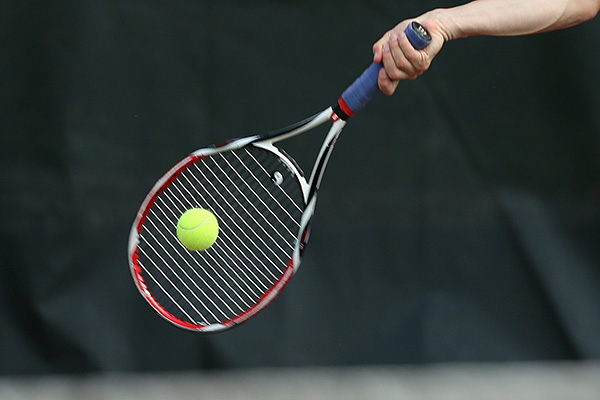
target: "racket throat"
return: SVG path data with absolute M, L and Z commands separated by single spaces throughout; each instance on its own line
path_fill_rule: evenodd
M 299 267 L 302 256 L 307 244 L 310 237 L 311 220 L 314 214 L 315 207 L 316 203 L 316 192 L 310 199 L 309 203 L 308 203 L 300 221 L 299 237 L 298 236 L 294 252 L 293 259 L 294 271 Z
M 315 195 L 320 186 L 323 175 L 332 151 L 341 132 L 346 123 L 344 120 L 337 120 L 332 125 L 322 145 L 311 173 L 309 181 L 308 181 L 310 189 L 307 194 L 306 203 L 308 204 Z M 332 115 L 335 115 L 332 110 Z

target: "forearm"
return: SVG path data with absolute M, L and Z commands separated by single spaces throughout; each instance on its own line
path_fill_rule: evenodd
M 483 35 L 498 36 L 513 36 L 537 33 L 566 28 L 579 24 L 593 18 L 600 7 L 600 0 L 477 0 L 454 8 L 433 10 L 423 15 L 422 19 L 430 19 L 436 21 L 446 41 L 463 37 Z

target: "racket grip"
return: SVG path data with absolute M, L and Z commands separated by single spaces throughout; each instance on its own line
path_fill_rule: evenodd
M 343 92 L 341 97 L 338 101 L 341 110 L 349 117 L 363 108 L 378 91 L 378 80 L 379 72 L 383 66 L 374 62 Z M 431 37 L 425 28 L 417 22 L 413 21 L 405 28 L 405 33 L 409 41 L 415 49 L 420 50 L 427 46 L 431 41 Z

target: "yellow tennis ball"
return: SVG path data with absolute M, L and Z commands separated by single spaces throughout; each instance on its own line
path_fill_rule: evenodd
M 186 211 L 180 218 L 177 225 L 177 236 L 179 240 L 188 250 L 199 251 L 208 249 L 216 240 L 219 233 L 219 225 L 215 216 L 211 211 L 201 208 L 194 208 Z

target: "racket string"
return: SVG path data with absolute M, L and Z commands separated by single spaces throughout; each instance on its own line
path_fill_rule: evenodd
M 176 273 L 168 262 L 160 255 L 158 255 L 159 260 L 150 259 L 150 261 L 158 272 L 161 274 L 165 281 L 169 283 L 182 299 L 186 301 L 191 308 L 202 318 L 202 321 L 207 321 L 202 312 L 197 309 L 195 302 L 191 301 L 189 297 L 185 294 L 183 290 L 171 277 L 171 276 L 179 280 L 183 285 L 187 293 L 194 293 L 180 276 Z M 195 321 L 186 311 L 187 307 L 183 306 L 179 301 L 175 300 L 169 295 L 175 306 L 185 314 L 190 320 Z M 196 299 L 203 309 L 207 311 L 213 318 L 218 319 L 206 304 L 196 296 Z M 149 241 L 148 247 L 154 254 L 158 254 L 156 249 Z M 152 274 L 152 278 L 164 291 L 164 288 L 156 278 Z M 161 265 L 167 265 L 170 275 L 168 272 L 159 266 Z M 201 289 L 200 291 L 203 297 L 210 299 Z M 222 313 L 222 311 L 217 307 L 215 308 Z M 161 261 L 160 265 L 156 261 Z M 154 235 L 150 234 L 155 240 Z M 147 272 L 148 268 L 144 268 Z M 168 296 L 169 291 L 166 292 Z
M 294 247 L 302 213 L 303 196 L 297 178 L 288 172 L 282 185 L 272 182 L 272 172 L 282 170 L 281 161 L 271 153 L 262 149 L 251 148 L 215 155 L 195 162 L 175 175 L 159 193 L 146 217 L 146 221 L 140 236 L 140 265 L 148 278 L 146 283 L 158 302 L 177 318 L 196 324 L 207 325 L 227 321 L 243 313 L 260 301 L 288 267 Z M 210 209 L 216 214 L 220 225 L 220 235 L 212 247 L 202 252 L 190 252 L 178 242 L 175 232 L 178 218 L 187 209 L 197 206 Z
M 229 188 L 228 186 L 224 186 L 226 191 L 252 221 L 251 222 L 245 222 L 246 226 L 251 230 L 255 231 L 251 224 L 262 231 L 268 238 L 270 235 L 265 228 L 257 218 L 256 216 L 262 217 L 262 220 L 269 225 L 269 227 L 273 228 L 273 231 L 283 239 L 280 233 L 270 222 L 266 217 L 264 211 L 268 212 L 270 211 L 265 206 L 265 210 L 259 210 L 252 201 L 248 199 L 248 198 L 240 186 L 233 182 L 228 175 L 227 178 L 234 188 L 237 189 L 237 192 L 242 198 L 237 197 Z M 261 234 L 257 234 L 256 237 L 264 246 L 264 248 L 271 252 L 273 256 L 277 257 L 280 262 L 285 263 L 271 246 L 267 245 Z M 273 241 L 274 245 L 285 255 L 290 253 L 285 251 L 277 241 Z M 246 203 L 254 210 L 250 210 L 244 207 L 244 203 Z M 217 163 L 215 161 L 215 166 L 221 170 L 221 166 Z M 241 182 L 247 183 L 244 179 L 240 177 Z M 290 249 L 293 249 L 293 245 L 288 243 Z M 250 186 L 247 186 L 251 192 L 254 192 Z M 210 159 L 214 161 L 214 157 Z M 246 221 L 245 217 L 243 220 Z M 236 171 L 232 168 L 234 172 Z
M 233 293 L 248 307 L 246 300 L 239 295 L 239 291 L 235 291 L 216 269 L 209 263 L 197 263 L 193 267 L 187 258 L 181 252 L 186 250 L 179 246 L 174 246 L 174 240 L 167 240 L 171 248 L 167 250 L 161 243 L 160 247 L 173 263 L 165 263 L 170 271 L 196 300 L 201 303 L 204 308 L 210 310 L 197 295 L 199 291 L 211 304 L 223 317 L 228 317 L 237 313 L 230 306 L 231 303 L 239 310 L 244 310 L 228 293 Z M 164 223 L 164 218 L 155 218 L 161 223 L 162 228 L 158 227 L 151 219 L 150 222 L 157 231 L 165 238 L 164 231 L 171 231 Z M 171 269 L 170 264 L 176 265 L 183 275 L 183 276 Z M 224 312 L 213 299 L 218 300 L 218 303 L 223 305 L 228 309 L 229 313 Z M 225 290 L 215 278 L 215 276 L 221 280 L 226 285 L 229 290 Z M 193 307 L 192 301 L 186 296 L 182 294 L 182 298 Z M 214 273 L 207 273 L 203 266 L 207 264 Z M 202 288 L 203 286 L 211 292 L 213 296 L 208 295 Z M 199 280 L 195 279 L 187 272 L 189 269 Z M 194 286 L 195 290 L 185 283 L 189 281 Z M 188 267 L 186 270 L 178 260 L 182 260 L 184 264 Z M 196 267 L 198 267 L 205 272 L 202 276 Z M 172 280 L 168 279 L 173 287 L 177 286 Z M 159 204 L 154 208 L 160 210 L 164 213 Z M 228 301 L 227 301 L 218 293 L 223 293 Z M 203 276 L 206 276 L 212 283 L 207 282 Z M 174 255 L 178 255 L 177 261 Z M 156 269 L 161 269 L 157 265 Z M 201 287 L 198 280 L 202 283 Z M 174 239 L 176 235 L 172 235 Z M 216 318 L 214 314 L 210 314 Z
M 284 213 L 287 218 L 294 219 L 290 214 L 285 208 L 262 183 L 258 177 L 252 171 L 241 159 L 235 152 L 233 155 L 238 161 L 243 168 L 251 175 L 254 180 L 260 187 L 262 193 L 266 193 L 272 201 L 273 203 L 277 205 L 279 210 Z M 252 190 L 252 192 L 256 197 L 256 198 L 267 210 L 271 212 L 273 216 L 281 225 L 285 229 L 290 236 L 296 234 L 290 230 L 281 220 L 275 212 L 267 206 L 265 202 L 256 191 Z M 260 163 L 257 163 L 263 173 L 269 173 L 262 166 Z M 295 230 L 296 232 L 300 225 L 300 224 L 298 223 Z M 246 149 L 247 154 L 250 155 L 252 154 Z M 252 159 L 256 162 L 256 159 Z M 232 168 L 234 171 L 236 170 Z M 244 181 L 246 184 L 248 183 Z
M 171 291 L 166 289 L 161 283 L 160 279 L 155 278 L 151 271 L 147 268 L 145 262 L 140 262 L 139 264 L 141 268 L 157 287 L 161 289 L 160 293 L 169 298 L 172 303 L 186 316 L 188 321 L 195 321 L 186 311 L 179 303 L 170 293 Z M 143 249 L 140 249 L 141 254 L 146 256 L 151 264 L 160 272 L 162 271 Z M 207 323 L 208 320 L 204 318 L 201 312 L 197 311 L 199 316 L 201 316 L 202 320 L 201 322 Z M 158 301 L 162 304 L 165 304 L 159 297 Z M 174 285 L 171 286 L 175 287 Z
M 239 295 L 239 291 L 233 290 L 228 281 L 214 268 L 213 263 L 198 263 L 197 265 L 206 272 L 203 265 L 208 265 L 214 274 L 204 273 L 214 285 L 208 284 L 196 268 L 192 266 L 186 257 L 179 251 L 184 249 L 180 246 L 174 246 L 174 240 L 168 240 L 173 252 L 176 253 L 185 264 L 195 275 L 228 309 L 233 314 L 235 313 L 216 291 L 215 287 L 227 297 L 230 303 L 234 305 L 239 309 L 243 309 L 228 293 L 234 293 L 247 307 L 248 303 Z M 193 283 L 196 288 L 204 294 L 196 280 L 189 276 L 187 272 L 175 259 L 170 251 L 165 250 L 170 257 L 174 264 L 178 265 L 182 273 Z M 164 224 L 164 219 L 158 218 L 159 222 L 162 224 L 162 228 L 166 231 L 169 231 L 175 240 L 175 236 L 169 228 Z M 215 276 L 221 280 L 226 285 L 229 290 L 225 290 L 215 278 Z M 228 315 L 220 310 L 216 304 L 212 304 L 224 315 Z M 156 208 L 164 212 L 158 203 Z M 158 229 L 159 232 L 164 235 L 163 230 Z M 194 297 L 200 301 L 195 294 Z M 181 280 L 184 285 L 185 281 Z
M 171 244 L 174 249 L 189 268 L 202 280 L 202 278 L 195 267 L 186 259 L 194 256 L 194 265 L 197 265 L 204 270 L 204 265 L 208 265 L 213 273 L 205 273 L 214 284 L 207 287 L 217 286 L 239 310 L 244 310 L 227 293 L 231 292 L 242 302 L 246 308 L 250 306 L 249 302 L 253 302 L 267 287 L 264 283 L 262 288 L 257 286 L 253 289 L 246 282 L 255 283 L 261 281 L 255 277 L 251 280 L 247 275 L 243 278 L 238 275 L 235 267 L 231 265 L 232 260 L 228 261 L 222 258 L 221 254 L 228 254 L 232 253 L 231 249 L 223 249 L 224 251 L 216 253 L 222 262 L 218 262 L 212 254 L 207 252 L 197 253 L 192 253 L 186 250 L 178 244 L 174 230 L 165 225 L 162 220 L 164 230 L 169 231 L 172 237 Z M 181 194 L 177 185 L 174 185 L 165 191 L 164 196 L 157 200 L 156 208 L 160 208 L 159 201 L 164 203 L 164 199 L 178 199 L 182 197 L 170 194 L 173 189 L 177 189 Z M 175 213 L 172 208 L 167 207 L 170 211 L 170 220 L 177 220 L 179 215 L 189 208 L 196 205 L 189 203 L 187 206 L 182 203 L 182 208 L 178 208 Z M 228 290 L 226 290 L 213 278 L 213 274 L 226 284 Z M 217 269 L 218 266 L 229 279 L 225 279 Z M 180 249 L 187 254 L 186 258 L 176 249 Z M 215 246 L 221 247 L 222 240 L 215 244 Z M 231 270 L 235 278 L 230 275 L 227 269 Z M 240 282 L 246 286 L 247 290 L 240 286 Z M 232 281 L 237 290 L 230 285 Z M 231 309 L 231 314 L 236 314 Z M 224 301 L 221 297 L 219 301 Z M 218 295 L 213 291 L 216 297 Z M 203 262 L 196 262 L 199 260 Z
M 247 285 L 247 282 L 253 283 L 258 290 L 262 292 L 268 288 L 261 279 L 254 275 L 253 270 L 247 267 L 248 262 L 252 263 L 256 262 L 260 264 L 264 269 L 269 270 L 263 259 L 257 257 L 253 260 L 246 256 L 249 254 L 254 255 L 251 249 L 246 245 L 246 241 L 242 240 L 236 233 L 238 231 L 244 232 L 243 228 L 236 224 L 234 219 L 232 219 L 236 229 L 222 229 L 220 235 L 224 239 L 214 244 L 219 248 L 225 250 L 221 253 L 227 256 L 231 254 L 235 255 L 240 254 L 244 255 L 245 260 L 238 259 L 239 265 L 245 268 L 240 270 L 244 273 L 244 279 L 240 281 Z M 197 192 L 199 198 L 203 200 L 203 204 L 218 204 L 214 210 L 219 215 L 223 215 L 227 212 L 220 204 L 219 200 L 215 199 L 209 190 L 207 193 L 210 198 L 206 198 L 199 192 Z M 254 276 L 252 280 L 245 272 L 246 270 Z M 244 250 L 240 249 L 237 243 L 241 243 L 245 248 Z M 231 226 L 225 223 L 224 228 L 230 228 Z M 229 237 L 229 232 L 233 233 L 234 237 Z M 263 274 L 263 279 L 270 279 Z M 235 274 L 236 268 L 232 268 Z M 248 240 L 252 239 L 245 235 Z M 240 278 L 238 274 L 236 278 Z M 229 259 L 233 262 L 235 260 Z
M 231 243 L 241 243 L 250 253 L 256 257 L 258 262 L 262 264 L 262 259 L 271 260 L 261 247 L 256 247 L 261 257 L 256 252 L 252 251 L 248 247 L 249 244 L 257 240 L 263 244 L 265 249 L 268 249 L 272 256 L 276 257 L 279 262 L 285 262 L 280 257 L 271 247 L 266 244 L 264 240 L 250 224 L 245 216 L 248 215 L 258 225 L 256 220 L 239 201 L 232 193 L 228 187 L 225 186 L 220 190 L 213 191 L 218 195 L 218 199 L 211 196 L 216 205 L 216 208 L 221 210 L 222 214 L 218 215 L 219 220 L 223 220 L 225 227 L 233 228 L 229 230 L 236 236 L 232 239 Z M 275 276 L 267 266 L 263 264 L 265 270 L 269 272 L 273 279 Z M 239 207 L 231 207 L 231 199 L 233 199 Z M 198 170 L 206 180 L 210 182 L 211 180 L 198 169 Z M 221 204 L 227 204 L 227 210 Z M 287 254 L 284 250 L 280 248 L 283 254 Z M 250 237 L 250 233 L 254 233 L 254 237 Z M 242 222 L 243 227 L 236 221 Z M 222 216 L 227 216 L 227 219 L 223 219 Z M 262 273 L 262 269 L 257 271 Z M 224 190 L 228 193 L 223 194 Z M 262 274 L 267 280 L 268 278 Z M 230 194 L 230 197 L 225 196 Z
M 238 282 L 246 283 L 249 279 L 243 280 L 237 275 L 237 280 L 231 278 L 226 269 L 223 270 L 226 275 L 228 276 L 229 280 L 223 278 L 216 269 L 212 266 L 218 263 L 207 263 L 215 273 L 228 287 L 232 293 L 236 294 L 239 299 L 244 303 L 247 308 L 248 304 L 244 298 L 240 294 L 240 292 L 246 295 L 246 297 L 250 299 L 257 296 L 257 292 L 254 292 L 249 286 L 248 288 L 252 293 L 252 295 L 248 294 L 243 288 L 239 287 Z M 182 202 L 182 208 L 178 208 L 178 213 L 173 212 L 173 211 L 167 204 L 166 208 L 171 211 L 171 216 L 172 220 L 177 220 L 179 215 L 180 215 L 186 210 L 193 205 L 190 203 L 187 208 Z M 166 191 L 166 196 L 157 200 L 157 201 L 162 201 L 164 205 L 164 198 L 165 197 L 169 199 L 179 199 L 180 197 L 176 196 L 172 196 Z M 238 286 L 239 291 L 233 290 L 229 284 L 230 281 Z M 173 240 L 170 242 L 177 240 L 173 230 L 170 230 Z M 225 265 L 228 265 L 231 270 L 235 273 L 235 269 L 228 263 L 224 262 Z M 190 264 L 187 260 L 184 259 L 189 268 L 196 271 Z M 169 230 L 169 228 L 163 223 L 164 230 Z M 157 207 L 160 208 L 160 207 L 157 203 Z M 218 288 L 222 289 L 220 286 L 220 284 Z M 260 291 L 262 289 L 256 288 Z M 181 248 L 179 245 L 177 248 Z M 212 256 L 209 257 L 213 258 Z
M 283 189 L 279 184 L 278 187 L 280 191 L 286 198 L 289 202 L 291 204 L 295 207 L 295 211 L 302 213 L 303 208 L 297 204 L 295 199 L 290 196 L 288 192 Z M 256 165 L 260 168 L 263 173 L 268 174 L 270 173 L 264 167 L 255 157 L 249 150 L 245 149 L 246 153 L 250 159 L 252 159 Z M 281 208 L 286 214 L 289 217 L 293 219 L 294 217 L 288 212 L 284 206 L 281 206 L 281 203 L 278 202 Z
M 215 291 L 216 286 L 232 302 L 231 296 L 227 295 L 228 291 L 224 290 L 212 277 L 212 275 L 204 270 L 204 275 L 208 276 L 215 284 L 211 286 L 198 272 L 196 266 L 202 266 L 210 263 L 194 261 L 194 267 L 187 261 L 185 256 L 175 250 L 176 254 L 180 256 L 178 260 L 169 255 L 171 263 L 165 259 L 162 254 L 170 255 L 174 250 L 169 251 L 161 244 L 162 253 L 150 244 L 154 242 L 161 243 L 155 235 L 149 230 L 148 234 L 152 240 L 147 241 L 153 257 L 148 257 L 157 271 L 158 271 L 169 286 L 165 291 L 165 285 L 159 285 L 161 290 L 167 294 L 173 291 L 168 288 L 173 288 L 178 294 L 178 300 L 168 296 L 175 307 L 184 314 L 187 319 L 197 324 L 197 322 L 186 310 L 185 303 L 201 318 L 204 323 L 209 320 L 194 306 L 196 302 L 213 317 L 213 321 L 220 321 L 229 319 L 251 306 L 248 302 L 242 298 L 240 294 L 245 294 L 252 305 L 263 290 L 254 291 L 250 294 L 243 289 L 239 290 L 234 290 L 229 286 L 230 291 L 240 298 L 244 304 L 245 308 L 238 305 L 233 301 L 237 306 L 237 311 L 232 310 L 227 301 Z M 196 280 L 182 269 L 180 274 L 173 269 L 172 265 L 179 265 L 183 262 L 199 278 Z M 228 309 L 230 313 L 225 313 L 217 304 L 224 304 Z M 161 231 L 150 218 L 148 223 L 153 227 Z M 177 248 L 173 240 L 168 240 L 173 250 Z M 200 296 L 210 302 L 210 307 L 198 297 Z M 193 284 L 195 290 L 188 285 L 185 278 Z M 150 276 L 157 285 L 158 281 L 154 276 Z M 212 295 L 206 292 L 202 287 L 210 291 Z M 253 282 L 252 279 L 247 278 L 247 281 Z M 158 262 L 152 259 L 158 257 Z M 166 272 L 161 266 L 166 266 Z M 244 283 L 244 280 L 237 280 Z M 219 275 L 214 269 L 215 274 Z M 198 280 L 202 283 L 201 287 Z M 216 313 L 220 314 L 218 318 Z

